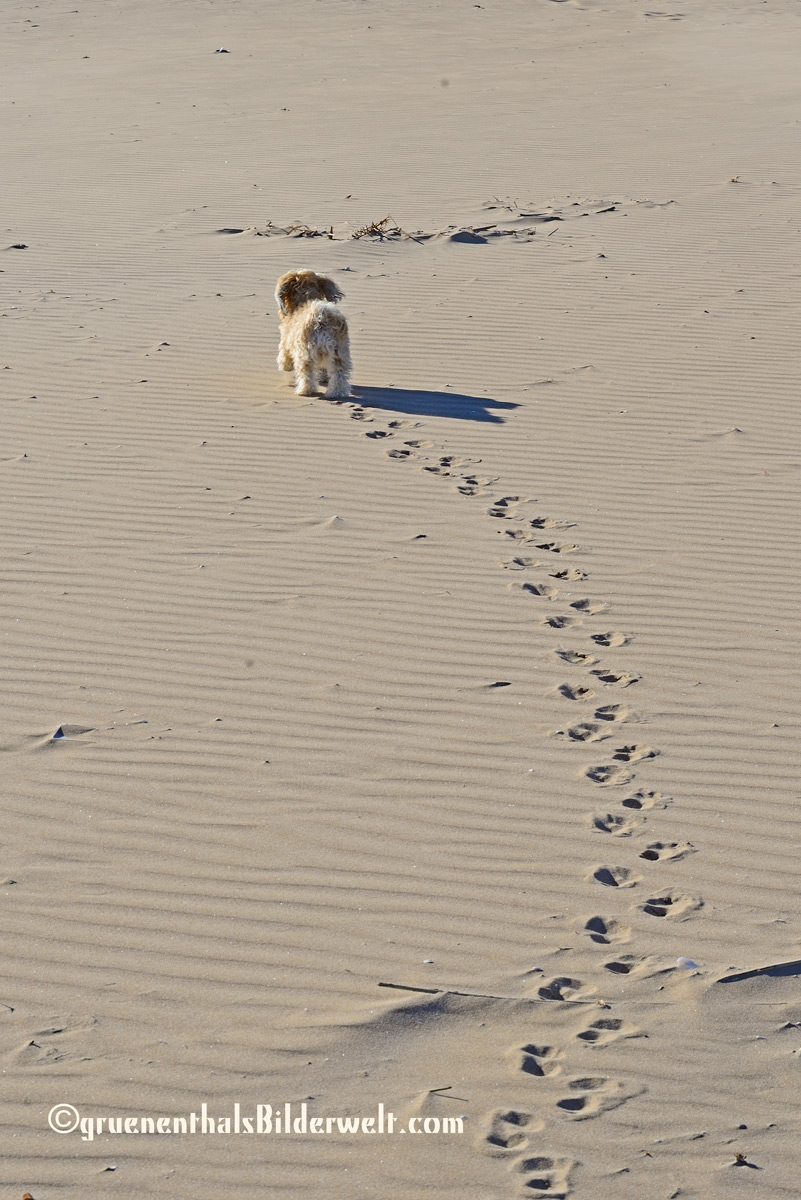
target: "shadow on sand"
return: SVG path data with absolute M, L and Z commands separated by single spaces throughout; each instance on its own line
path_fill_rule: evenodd
M 454 393 L 371 387 L 355 387 L 351 402 L 360 403 L 366 407 L 413 415 L 434 416 L 483 422 L 502 423 L 504 418 L 494 410 L 512 410 L 520 406 L 516 403 L 494 400 L 488 397 L 480 397 Z

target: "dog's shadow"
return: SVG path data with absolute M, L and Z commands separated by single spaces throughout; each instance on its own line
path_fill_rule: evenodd
M 482 422 L 501 423 L 505 419 L 494 410 L 512 410 L 520 406 L 516 403 L 456 393 L 426 391 L 373 387 L 354 387 L 351 400 L 368 407 L 412 415 L 435 416 Z

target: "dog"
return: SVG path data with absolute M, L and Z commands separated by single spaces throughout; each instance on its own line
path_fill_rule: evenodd
M 297 395 L 308 396 L 318 394 L 318 384 L 326 389 L 325 398 L 342 399 L 350 397 L 350 374 L 352 369 L 347 321 L 336 305 L 345 295 L 331 278 L 308 269 L 289 271 L 279 278 L 275 293 L 281 323 L 279 353 L 276 361 L 280 371 L 295 371 Z

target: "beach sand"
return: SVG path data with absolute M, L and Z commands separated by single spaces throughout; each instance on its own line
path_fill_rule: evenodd
M 797 78 L 801 13 L 789 0 L 725 0 L 654 12 L 637 3 L 296 1 L 293 5 L 77 0 L 78 8 L 15 3 L 2 14 L 4 211 L 0 263 L 3 788 L 0 1049 L 4 1197 L 278 1197 L 576 1197 L 580 1200 L 798 1196 L 800 969 L 725 979 L 801 956 L 799 760 L 799 339 L 801 191 Z M 352 401 L 297 398 L 277 367 L 276 276 L 305 265 L 332 275 L 344 290 L 355 364 Z M 311 1115 L 463 1118 L 462 1134 L 60 1135 L 47 1126 L 52 1106 L 71 1103 L 82 1116 L 226 1116 L 305 1102 Z

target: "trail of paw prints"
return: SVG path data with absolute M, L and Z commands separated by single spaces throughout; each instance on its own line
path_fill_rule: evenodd
M 498 480 L 473 470 L 482 460 L 438 452 L 435 443 L 425 438 L 404 436 L 421 426 L 421 422 L 392 419 L 383 427 L 366 431 L 365 436 L 372 440 L 387 442 L 386 455 L 392 460 L 414 462 L 419 469 L 451 480 L 456 490 L 464 496 L 486 495 L 487 489 Z M 351 405 L 350 418 L 369 424 L 375 421 L 376 415 L 357 404 Z
M 563 595 L 559 586 L 584 582 L 588 573 L 578 566 L 564 564 L 561 559 L 580 550 L 578 543 L 555 539 L 552 533 L 575 527 L 575 522 L 540 514 L 529 516 L 534 499 L 517 494 L 504 494 L 493 497 L 486 514 L 499 523 L 498 534 L 517 550 L 536 551 L 541 553 L 515 553 L 500 563 L 505 570 L 517 571 L 544 570 L 545 578 L 509 585 L 534 603 L 550 610 L 561 600 L 567 612 L 544 611 L 539 614 L 540 624 L 557 631 L 578 631 L 586 622 L 609 610 L 606 601 L 587 596 L 575 596 L 568 586 Z M 435 444 L 423 438 L 403 436 L 421 423 L 395 419 L 386 423 L 386 427 L 367 431 L 367 436 L 375 440 L 394 440 L 385 453 L 394 460 L 416 461 L 421 470 L 454 480 L 460 493 L 470 496 L 484 493 L 495 480 L 472 471 L 481 461 L 443 453 L 431 455 Z M 558 654 L 568 663 L 589 666 L 598 687 L 626 688 L 638 681 L 638 676 L 604 667 L 593 653 L 576 650 L 558 650 Z M 555 734 L 575 743 L 605 740 L 601 716 L 596 722 L 581 722 Z M 598 647 L 613 649 L 629 644 L 630 636 L 617 631 L 590 633 L 590 640 Z M 593 781 L 603 785 L 628 782 L 630 775 L 615 765 L 606 774 L 602 768 L 594 768 Z M 579 687 L 566 683 L 558 689 L 565 699 L 591 701 L 596 694 L 593 686 Z M 372 423 L 376 418 L 359 404 L 350 405 L 352 419 Z
M 655 790 L 642 789 L 629 790 L 637 772 L 660 752 L 648 743 L 618 738 L 624 724 L 641 720 L 624 701 L 601 703 L 602 691 L 609 689 L 625 691 L 639 682 L 640 675 L 598 661 L 601 654 L 613 652 L 632 643 L 631 634 L 612 629 L 589 634 L 590 649 L 565 645 L 553 651 L 561 663 L 584 672 L 584 681 L 569 680 L 557 686 L 556 693 L 561 699 L 582 707 L 580 718 L 552 731 L 550 735 L 576 747 L 603 743 L 610 747 L 605 760 L 581 767 L 583 778 L 596 789 L 628 788 L 629 792 L 616 808 L 590 814 L 591 829 L 605 837 L 631 840 L 642 870 L 627 863 L 602 864 L 592 868 L 586 878 L 608 889 L 633 889 L 645 886 L 647 879 L 644 867 L 681 860 L 696 850 L 690 842 L 645 839 L 649 810 L 664 810 L 670 801 Z M 686 920 L 703 908 L 703 899 L 670 887 L 652 891 L 633 905 L 632 910 L 657 920 Z M 605 948 L 629 942 L 633 930 L 619 914 L 591 916 L 583 928 L 591 943 Z M 659 968 L 648 957 L 619 953 L 602 964 L 605 970 L 620 976 L 644 976 Z M 562 1108 L 582 1120 L 582 1114 L 593 1115 L 615 1101 L 605 1093 L 599 1107 L 589 1089 L 583 1089 L 579 1081 L 573 1081 L 577 1090 L 587 1094 L 563 1097 Z M 573 613 L 593 616 L 605 610 L 591 602 L 572 601 Z M 568 621 L 555 626 L 571 630 L 575 623 Z M 552 602 L 556 597 L 543 591 L 540 596 Z
M 594 812 L 590 817 L 591 828 L 599 834 L 617 839 L 638 838 L 645 834 L 648 809 L 664 809 L 669 801 L 658 792 L 640 788 L 621 801 L 621 811 Z M 584 773 L 587 779 L 597 787 L 612 787 L 630 783 L 633 777 L 632 764 L 645 762 L 659 753 L 647 744 L 630 742 L 614 748 L 607 763 L 585 768 Z M 678 889 L 665 888 L 653 892 L 635 904 L 635 909 L 644 915 L 660 919 L 685 920 L 703 908 L 703 899 Z M 694 852 L 695 848 L 690 842 L 653 840 L 643 845 L 640 841 L 635 848 L 640 865 L 644 868 L 667 862 L 677 862 Z M 609 888 L 632 888 L 645 881 L 647 876 L 633 866 L 601 864 L 587 878 Z M 611 945 L 610 939 L 604 936 L 603 919 L 594 918 L 596 925 L 588 930 L 593 941 Z M 605 966 L 619 974 L 629 974 L 633 965 L 617 960 Z M 622 711 L 611 706 L 609 716 L 617 716 Z M 608 923 L 611 928 L 614 923 L 612 918 Z
M 627 838 L 633 835 L 646 835 L 647 811 L 651 809 L 664 810 L 671 801 L 660 792 L 640 789 L 621 801 L 622 812 L 597 812 L 590 814 L 590 825 L 598 832 L 618 838 Z M 691 842 L 652 841 L 643 847 L 637 849 L 638 857 L 648 862 L 678 861 L 695 852 L 695 848 Z
M 510 1067 L 530 1090 L 531 1102 L 521 1107 L 494 1110 L 485 1119 L 481 1128 L 479 1147 L 486 1153 L 508 1160 L 509 1170 L 521 1180 L 521 1194 L 543 1196 L 570 1195 L 570 1175 L 578 1163 L 552 1152 L 539 1136 L 548 1122 L 579 1121 L 600 1117 L 646 1091 L 638 1082 L 616 1077 L 603 1068 L 604 1049 L 623 1040 L 648 1036 L 631 1022 L 613 1015 L 599 1014 L 597 1008 L 589 1013 L 585 1011 L 564 1044 L 535 1040 L 513 1047 L 507 1054 Z M 565 1003 L 581 995 L 584 985 L 580 980 L 560 977 L 544 982 L 538 990 L 539 998 Z M 602 918 L 591 918 L 586 927 L 602 937 L 622 936 L 626 931 L 614 929 Z M 587 1053 L 600 1056 L 592 1068 L 580 1070 L 575 1068 Z
M 638 789 L 621 800 L 619 809 L 590 813 L 589 822 L 593 831 L 604 837 L 624 841 L 632 838 L 639 865 L 645 869 L 648 865 L 676 862 L 695 852 L 695 847 L 689 842 L 653 840 L 647 841 L 649 813 L 664 811 L 672 801 L 657 790 Z M 653 919 L 688 919 L 703 907 L 703 900 L 676 889 L 651 890 L 646 897 L 637 901 L 633 909 Z M 590 876 L 597 882 L 607 886 L 628 887 L 643 883 L 646 878 L 637 868 L 600 866 Z M 633 956 L 617 956 L 602 965 L 613 974 L 641 976 L 656 969 L 652 960 Z M 595 944 L 612 945 L 618 940 L 613 936 L 607 936 L 607 931 L 617 931 L 621 926 L 614 918 L 596 918 L 587 923 L 585 930 Z
M 507 1108 L 495 1110 L 485 1117 L 480 1127 L 477 1148 L 485 1154 L 509 1161 L 509 1170 L 519 1177 L 522 1185 L 522 1194 L 535 1197 L 569 1197 L 569 1177 L 576 1164 L 567 1158 L 533 1150 L 532 1142 L 545 1126 L 545 1122 L 522 1109 Z
M 370 429 L 367 436 L 386 443 L 384 451 L 391 459 L 413 462 L 419 469 L 447 480 L 465 497 L 487 496 L 486 516 L 495 522 L 503 550 L 498 566 L 509 573 L 508 588 L 530 606 L 535 622 L 568 641 L 553 651 L 566 670 L 581 672 L 582 678 L 566 678 L 556 689 L 557 701 L 571 717 L 549 734 L 574 748 L 604 746 L 604 759 L 579 768 L 586 783 L 596 789 L 627 789 L 621 802 L 592 816 L 592 828 L 601 836 L 622 840 L 644 832 L 648 810 L 666 806 L 659 793 L 630 788 L 636 773 L 660 752 L 648 744 L 624 735 L 625 724 L 641 722 L 623 696 L 640 681 L 640 675 L 611 662 L 611 656 L 632 643 L 632 634 L 599 625 L 598 619 L 610 610 L 605 600 L 583 592 L 589 573 L 573 559 L 582 549 L 568 534 L 576 523 L 532 511 L 533 498 L 516 493 L 489 493 L 495 480 L 479 473 L 480 462 L 440 452 L 405 423 L 393 422 L 384 429 Z M 645 1089 L 602 1072 L 567 1072 L 569 1048 L 537 1040 L 523 1040 L 509 1051 L 510 1067 L 535 1090 L 544 1107 L 498 1109 L 487 1116 L 479 1141 L 484 1152 L 508 1159 L 525 1195 L 568 1196 L 572 1164 L 538 1145 L 545 1112 L 555 1120 L 583 1120 L 603 1116 Z M 600 911 L 585 919 L 581 933 L 607 956 L 599 968 L 613 975 L 637 977 L 655 969 L 651 960 L 627 951 L 633 929 L 621 915 Z M 591 866 L 586 877 L 609 897 L 615 892 L 638 895 L 643 888 L 645 867 L 690 851 L 678 843 L 653 841 L 637 846 L 638 864 L 610 861 Z M 617 1016 L 599 1016 L 597 1007 L 573 1035 L 573 1052 L 597 1052 L 623 1038 L 647 1036 Z M 542 1002 L 592 1004 L 594 988 L 567 974 L 540 981 L 535 997 Z M 654 918 L 693 912 L 692 898 L 656 890 L 633 905 Z
M 558 560 L 581 549 L 574 541 L 541 540 L 544 533 L 572 528 L 576 523 L 544 515 L 529 516 L 534 499 L 518 494 L 495 495 L 487 510 L 487 516 L 500 523 L 499 534 L 513 543 L 516 549 L 537 550 L 539 554 L 516 553 L 501 562 L 503 568 L 515 572 L 544 571 L 544 578 L 511 583 L 509 587 L 546 610 L 539 617 L 541 625 L 559 631 L 578 631 L 587 621 L 609 610 L 605 601 L 585 596 L 576 596 L 569 588 L 587 579 L 587 572 L 578 566 L 564 565 Z M 448 478 L 458 477 L 458 490 L 472 496 L 491 483 L 490 478 L 469 473 L 476 461 L 442 453 L 437 457 L 425 453 L 433 448 L 432 442 L 416 437 L 402 437 L 412 423 L 394 420 L 385 429 L 369 431 L 367 435 L 376 439 L 401 436 L 402 440 L 387 450 L 389 457 L 408 460 L 422 457 L 421 469 Z M 596 688 L 626 688 L 637 682 L 638 676 L 602 666 L 594 652 L 561 648 L 555 652 L 567 664 L 588 667 L 596 687 L 565 682 L 556 689 L 565 700 L 589 703 L 596 699 Z M 605 742 L 613 737 L 609 729 L 630 715 L 624 705 L 598 704 L 593 719 L 579 720 L 552 731 L 552 736 L 576 745 Z M 612 763 L 585 767 L 585 776 L 598 787 L 625 786 L 635 777 L 628 765 L 659 753 L 651 748 L 631 744 L 612 747 Z M 596 646 L 610 651 L 629 644 L 631 637 L 625 633 L 613 630 L 591 633 L 588 639 Z M 356 419 L 367 419 L 364 410 L 356 405 L 350 415 Z M 551 611 L 561 599 L 567 611 Z
M 644 1086 L 630 1080 L 623 1080 L 601 1071 L 572 1071 L 568 1064 L 589 1049 L 601 1050 L 624 1039 L 647 1037 L 645 1033 L 632 1023 L 614 1015 L 598 1015 L 597 1010 L 593 1013 L 582 1015 L 581 1021 L 564 1047 L 532 1042 L 512 1051 L 510 1057 L 515 1068 L 529 1076 L 542 1106 L 540 1110 L 559 1118 L 582 1120 L 598 1116 L 645 1092 Z M 591 917 L 584 928 L 590 935 L 606 943 L 627 940 L 630 933 L 628 927 L 602 917 Z M 564 990 L 558 986 L 559 997 L 564 999 Z M 570 981 L 579 987 L 578 981 Z

